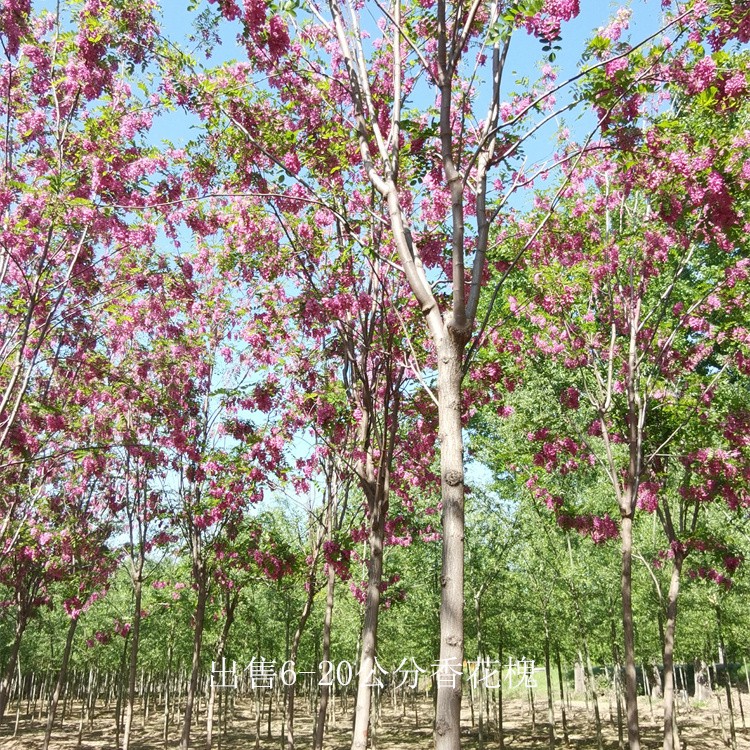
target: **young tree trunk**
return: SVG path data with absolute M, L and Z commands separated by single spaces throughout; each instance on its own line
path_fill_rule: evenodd
M 169 726 L 171 705 L 170 702 L 170 692 L 172 673 L 173 646 L 170 638 L 168 650 L 167 670 L 164 685 L 164 706 L 163 729 L 163 745 L 167 749 L 169 741 Z M 173 634 L 170 631 L 170 636 Z
M 16 669 L 21 642 L 27 623 L 27 619 L 19 614 L 15 630 L 13 642 L 0 685 L 0 722 L 3 719 L 8 701 L 10 688 Z
M 503 642 L 502 623 L 500 629 L 500 636 L 498 644 L 498 653 L 499 675 L 500 677 L 498 685 L 498 701 L 497 705 L 498 715 L 498 745 L 500 750 L 504 750 L 505 745 L 504 740 L 504 727 L 503 704 Z
M 204 570 L 200 570 L 194 577 L 198 588 L 197 604 L 194 619 L 194 634 L 191 673 L 188 683 L 180 746 L 181 750 L 188 750 L 190 742 L 191 727 L 195 700 L 198 687 L 202 642 L 205 620 L 205 613 L 208 594 L 208 581 Z
M 725 686 L 728 714 L 729 714 L 730 732 L 729 743 L 732 750 L 736 750 L 737 745 L 733 706 L 731 691 L 731 685 L 729 669 L 726 659 L 726 651 L 723 639 L 721 613 L 718 603 L 715 608 L 717 623 L 719 642 L 719 659 L 724 671 L 725 679 Z
M 113 678 L 111 689 L 114 693 L 116 698 L 115 709 L 115 746 L 119 748 L 122 725 L 122 703 L 124 696 L 124 685 L 130 635 L 130 631 L 128 631 L 125 637 L 119 667 Z
M 664 711 L 664 723 L 663 750 L 674 750 L 675 745 L 674 720 L 674 683 L 673 660 L 677 610 L 677 603 L 679 591 L 681 570 L 683 559 L 677 553 L 674 557 L 667 603 L 667 619 L 664 637 L 663 663 L 664 667 L 663 701 Z
M 460 723 L 462 688 L 461 675 L 463 660 L 464 558 L 464 476 L 461 401 L 462 361 L 463 343 L 455 332 L 448 328 L 438 348 L 438 383 L 440 440 L 443 550 L 441 583 L 439 672 L 435 729 L 435 750 L 460 750 Z
M 332 566 L 329 566 L 326 594 L 326 606 L 323 626 L 322 649 L 322 661 L 330 661 L 331 630 L 335 588 L 335 571 Z M 328 704 L 331 687 L 327 684 L 321 686 L 320 700 L 313 741 L 313 750 L 322 750 Z
M 74 637 L 78 622 L 78 616 L 71 618 L 68 630 L 59 673 L 58 677 L 48 711 L 47 722 L 43 746 L 43 750 L 48 750 L 57 709 L 67 675 L 67 670 Z
M 547 696 L 548 718 L 549 727 L 548 732 L 548 739 L 550 750 L 554 750 L 555 744 L 555 723 L 553 701 L 550 654 L 550 645 L 549 632 L 545 617 L 545 636 L 544 647 L 545 669 Z
M 307 583 L 307 596 L 292 641 L 289 658 L 293 665 L 296 663 L 300 640 L 312 608 L 315 592 L 317 556 L 318 551 L 314 552 Z M 286 687 L 285 715 L 286 735 L 286 744 L 287 750 L 294 750 L 295 746 L 294 730 L 296 685 L 294 684 Z
M 564 742 L 567 747 L 569 745 L 569 741 L 566 712 L 565 699 L 565 692 L 561 660 L 559 648 L 556 648 L 556 662 L 560 692 L 561 708 L 561 717 Z
M 377 651 L 377 634 L 380 599 L 380 586 L 382 581 L 383 563 L 384 527 L 380 504 L 377 497 L 372 505 L 373 511 L 371 518 L 370 549 L 370 559 L 368 565 L 368 583 L 362 632 L 362 643 L 354 718 L 352 750 L 366 750 L 367 746 L 370 721 L 370 710 L 373 685 L 378 678 L 376 674 L 375 663 Z
M 221 665 L 227 643 L 229 632 L 233 623 L 236 606 L 239 600 L 239 591 L 237 588 L 233 596 L 229 590 L 225 591 L 225 614 L 224 623 L 217 647 L 216 654 L 216 663 Z M 206 730 L 206 746 L 207 750 L 211 750 L 213 739 L 213 727 L 216 692 L 217 686 L 212 674 L 210 685 L 210 691 L 207 705 Z M 225 677 L 222 673 L 222 682 Z
M 621 586 L 625 668 L 625 690 L 628 740 L 629 750 L 640 750 L 637 696 L 637 679 L 635 661 L 635 651 L 632 600 L 632 514 L 622 516 L 621 520 L 622 550 Z
M 614 602 L 610 598 L 610 626 L 612 653 L 614 666 L 613 673 L 613 678 L 616 706 L 618 737 L 618 749 L 622 750 L 624 746 L 622 714 L 622 687 L 621 682 L 622 668 L 618 644 L 617 630 L 614 615 Z
M 129 750 L 133 717 L 135 709 L 136 678 L 140 631 L 142 596 L 142 579 L 143 561 L 141 560 L 139 568 L 133 577 L 134 597 L 134 609 L 129 659 L 128 690 L 125 713 L 122 750 Z

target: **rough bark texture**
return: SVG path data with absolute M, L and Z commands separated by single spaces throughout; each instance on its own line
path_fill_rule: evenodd
M 443 547 L 441 587 L 439 676 L 437 690 L 437 709 L 435 731 L 435 750 L 458 750 L 460 746 L 460 716 L 462 691 L 461 674 L 463 659 L 464 557 L 464 475 L 461 409 L 462 345 L 458 337 L 448 330 L 438 350 L 438 381 L 443 529 Z
M 640 750 L 639 727 L 637 701 L 637 681 L 635 659 L 635 650 L 632 601 L 632 515 L 622 517 L 621 524 L 622 548 L 622 570 L 621 585 L 624 644 L 625 674 L 625 688 L 627 723 L 628 742 L 629 750 Z
M 677 554 L 674 559 L 667 604 L 667 619 L 664 637 L 663 663 L 664 667 L 664 727 L 663 750 L 673 750 L 675 746 L 674 739 L 674 683 L 673 660 L 677 610 L 677 603 L 679 591 L 682 560 Z

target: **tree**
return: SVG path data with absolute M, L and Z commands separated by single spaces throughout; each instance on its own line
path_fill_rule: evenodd
M 537 479 L 544 474 L 573 477 L 567 487 L 601 469 L 607 477 L 617 502 L 622 550 L 622 600 L 629 743 L 634 748 L 638 742 L 637 695 L 631 586 L 633 525 L 637 508 L 659 512 L 675 566 L 669 599 L 665 645 L 665 750 L 672 747 L 672 652 L 680 569 L 695 530 L 700 503 L 689 491 L 690 479 L 680 491 L 694 513 L 692 525 L 672 520 L 666 496 L 671 452 L 691 456 L 699 447 L 712 453 L 727 425 L 717 396 L 722 379 L 746 376 L 742 291 L 735 280 L 746 275 L 748 259 L 742 218 L 748 198 L 738 152 L 745 140 L 730 129 L 745 120 L 740 102 L 718 91 L 730 77 L 739 88 L 747 86 L 743 64 L 720 51 L 714 54 L 728 67 L 720 72 L 713 58 L 692 48 L 671 66 L 679 67 L 685 77 L 659 93 L 663 99 L 669 94 L 682 119 L 674 120 L 674 110 L 634 122 L 631 114 L 610 104 L 600 150 L 578 161 L 567 173 L 555 214 L 537 231 L 553 200 L 553 195 L 538 195 L 536 212 L 506 254 L 510 259 L 531 239 L 530 253 L 504 311 L 521 322 L 512 345 L 560 364 L 549 372 L 554 416 L 528 436 L 538 449 L 534 457 L 531 484 L 561 522 L 600 538 L 618 533 L 609 516 L 582 516 L 570 494 L 561 494 Z M 604 109 L 607 96 L 649 96 L 651 85 L 639 90 L 642 62 L 635 59 L 599 72 L 613 87 L 596 101 Z M 705 430 L 709 407 L 713 407 L 712 437 Z M 734 508 L 742 504 L 743 490 L 728 499 Z M 713 115 L 719 110 L 724 126 L 713 127 Z M 690 158 L 683 149 L 684 141 L 696 146 Z M 628 152 L 613 150 L 624 142 L 630 143 Z
M 424 314 L 429 351 L 428 378 L 436 380 L 440 437 L 443 549 L 440 662 L 445 671 L 463 661 L 464 470 L 462 433 L 471 377 L 464 383 L 474 353 L 484 340 L 482 326 L 475 327 L 482 289 L 486 289 L 490 235 L 511 192 L 531 184 L 534 176 L 512 167 L 524 140 L 555 115 L 550 74 L 508 102 L 501 102 L 501 85 L 511 37 L 522 28 L 539 38 L 549 60 L 562 22 L 578 14 L 577 2 L 468 5 L 393 3 L 387 8 L 329 4 L 326 12 L 309 3 L 301 25 L 259 3 L 242 9 L 232 0 L 218 3 L 223 16 L 243 23 L 242 39 L 251 67 L 232 71 L 235 80 L 256 83 L 250 96 L 228 86 L 217 87 L 213 71 L 205 88 L 194 96 L 196 109 L 213 118 L 226 117 L 234 127 L 228 142 L 234 150 L 238 131 L 245 142 L 231 180 L 216 180 L 217 189 L 259 194 L 279 206 L 317 205 L 342 219 L 341 231 L 356 237 L 358 216 L 368 210 L 381 218 L 391 237 L 386 260 L 409 286 L 411 299 Z M 620 50 L 605 44 L 596 60 L 578 75 L 586 84 L 578 101 L 595 101 L 602 125 L 639 110 L 644 101 L 598 73 L 627 65 L 631 47 Z M 461 686 L 445 680 L 439 689 L 436 747 L 458 748 Z M 728 4 L 717 9 L 716 41 L 746 36 L 745 15 Z M 679 22 L 703 38 L 702 9 L 682 9 Z M 371 46 L 364 42 L 370 12 L 378 21 L 377 39 Z M 474 86 L 487 85 L 486 111 L 479 115 L 479 97 L 471 97 Z M 654 51 L 643 77 L 651 76 L 660 54 Z M 632 715 L 631 745 L 637 749 L 637 721 Z M 197 76 L 192 73 L 184 89 L 194 92 Z M 560 160 L 573 161 L 581 149 L 574 149 Z M 669 52 L 671 62 L 679 60 L 679 50 Z M 321 111 L 329 115 L 324 126 Z

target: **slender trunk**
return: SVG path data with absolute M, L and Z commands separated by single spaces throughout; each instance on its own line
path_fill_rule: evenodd
M 726 651 L 723 639 L 721 613 L 718 604 L 716 607 L 716 614 L 719 640 L 720 662 L 723 668 L 725 679 L 725 687 L 730 726 L 730 745 L 732 750 L 736 750 L 737 746 L 736 733 L 733 708 L 729 667 L 726 661 Z
M 197 604 L 194 619 L 194 634 L 191 673 L 188 684 L 180 745 L 181 750 L 188 750 L 190 742 L 191 727 L 194 705 L 198 687 L 202 642 L 205 620 L 205 613 L 208 594 L 208 583 L 206 573 L 202 570 L 194 577 L 198 588 Z
M 116 696 L 115 711 L 115 746 L 119 747 L 122 724 L 122 703 L 124 695 L 124 682 L 126 665 L 127 661 L 130 632 L 129 630 L 125 637 L 119 667 L 116 674 L 113 678 L 112 687 Z
M 66 679 L 68 665 L 74 637 L 78 622 L 78 617 L 74 617 L 70 622 L 67 634 L 66 641 L 62 657 L 62 662 L 48 712 L 47 722 L 43 746 L 43 750 L 48 750 L 57 709 Z
M 617 719 L 618 741 L 618 750 L 623 750 L 624 744 L 622 714 L 622 667 L 620 657 L 616 627 L 614 616 L 614 603 L 610 598 L 610 625 L 612 652 L 614 665 L 613 674 L 613 682 L 615 695 Z
M 10 688 L 16 669 L 21 642 L 27 623 L 27 619 L 19 614 L 15 630 L 14 638 L 11 649 L 3 676 L 0 682 L 0 722 L 3 719 L 8 701 Z
M 548 730 L 548 739 L 550 750 L 554 750 L 555 744 L 555 725 L 553 701 L 551 672 L 550 655 L 550 647 L 549 632 L 545 618 L 545 636 L 544 647 L 545 669 L 547 696 L 548 718 L 549 727 Z
M 675 745 L 674 728 L 674 683 L 673 662 L 675 631 L 682 559 L 681 555 L 676 555 L 673 562 L 667 605 L 667 619 L 664 637 L 663 663 L 664 667 L 663 701 L 664 711 L 664 723 L 663 750 L 674 750 Z
M 225 614 L 224 623 L 219 641 L 217 645 L 216 656 L 216 664 L 222 664 L 222 684 L 224 683 L 223 664 L 222 659 L 223 659 L 230 629 L 233 623 L 236 606 L 239 599 L 239 590 L 236 591 L 233 597 L 229 591 L 225 591 Z M 212 678 L 210 682 L 210 692 L 207 706 L 206 729 L 206 746 L 207 750 L 211 750 L 213 739 L 213 729 L 214 711 L 217 687 L 212 673 Z
M 461 405 L 462 359 L 463 344 L 458 336 L 448 327 L 438 349 L 438 384 L 440 441 L 443 551 L 441 583 L 439 672 L 435 729 L 435 750 L 460 750 L 460 723 L 462 688 L 461 675 L 463 660 L 464 555 L 464 477 Z
M 566 711 L 564 689 L 564 684 L 561 660 L 560 655 L 559 648 L 556 648 L 556 662 L 560 692 L 561 708 L 561 716 L 564 742 L 566 746 L 570 745 L 569 741 Z
M 140 631 L 142 596 L 142 573 L 143 563 L 141 560 L 140 569 L 133 578 L 134 596 L 134 609 L 129 660 L 128 687 L 127 701 L 126 705 L 122 746 L 124 750 L 129 750 L 133 717 L 135 708 L 136 678 Z
M 310 574 L 307 581 L 307 595 L 299 621 L 293 637 L 289 658 L 293 666 L 296 662 L 297 655 L 302 634 L 312 608 L 315 593 L 316 571 L 316 560 L 314 559 L 311 565 Z M 294 730 L 296 685 L 292 684 L 286 687 L 285 717 L 286 731 L 286 747 L 290 750 L 294 750 L 295 746 Z
M 384 520 L 381 516 L 381 504 L 376 497 L 373 503 L 373 510 L 371 515 L 370 556 L 368 567 L 368 584 L 362 633 L 362 645 L 360 657 L 352 745 L 352 750 L 366 750 L 369 732 L 372 689 L 379 679 L 376 673 L 377 635 L 383 565 Z
M 622 572 L 621 585 L 625 667 L 625 689 L 628 741 L 629 750 L 640 750 L 637 696 L 637 680 L 635 662 L 635 650 L 632 599 L 632 515 L 624 515 L 621 520 L 622 550 Z
M 503 632 L 501 623 L 500 630 L 500 636 L 498 644 L 498 661 L 500 673 L 500 678 L 498 686 L 498 701 L 497 705 L 498 715 L 498 740 L 499 750 L 504 750 L 504 727 L 503 704 Z
M 326 606 L 323 625 L 322 648 L 322 661 L 330 661 L 330 653 L 332 616 L 334 604 L 335 582 L 335 571 L 332 566 L 329 566 L 326 594 Z M 329 696 L 330 692 L 330 686 L 326 684 L 321 686 L 321 694 L 313 741 L 313 750 L 322 750 Z
M 484 664 L 484 644 L 482 624 L 482 611 L 481 606 L 483 591 L 481 587 L 474 595 L 475 613 L 475 618 L 477 637 L 477 660 L 476 669 L 478 675 Z M 479 696 L 478 739 L 478 750 L 484 750 L 484 709 L 486 701 L 486 696 L 485 681 L 481 680 L 476 680 L 476 686 Z
M 598 750 L 604 750 L 602 733 L 601 722 L 595 678 L 588 648 L 587 639 L 584 638 L 583 645 L 586 668 L 586 682 L 587 690 L 590 694 L 591 700 L 593 706 L 597 744 Z
M 163 742 L 165 749 L 169 746 L 169 724 L 171 704 L 170 703 L 170 691 L 172 675 L 172 668 L 173 648 L 170 637 L 170 642 L 168 646 L 168 652 L 167 669 L 164 686 L 164 708 L 163 731 Z

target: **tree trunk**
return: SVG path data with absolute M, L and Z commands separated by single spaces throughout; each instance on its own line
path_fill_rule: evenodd
M 135 708 L 136 678 L 140 631 L 142 596 L 142 572 L 143 564 L 141 560 L 140 569 L 133 578 L 134 596 L 134 610 L 132 631 L 129 660 L 128 685 L 127 701 L 126 705 L 122 746 L 124 750 L 129 750 L 133 717 Z
M 371 517 L 372 526 L 370 536 L 370 558 L 368 566 L 368 584 L 362 633 L 362 645 L 360 657 L 352 745 L 352 750 L 366 750 L 369 730 L 372 688 L 378 678 L 376 673 L 375 662 L 377 651 L 377 634 L 380 599 L 380 586 L 382 581 L 383 563 L 384 525 L 380 505 L 376 496 Z
M 504 727 L 503 704 L 503 640 L 502 623 L 500 629 L 500 637 L 498 643 L 498 659 L 500 679 L 498 685 L 498 701 L 497 705 L 498 715 L 498 742 L 499 750 L 504 750 L 505 745 L 504 740 Z
M 675 745 L 674 738 L 674 684 L 673 659 L 677 609 L 677 602 L 679 591 L 682 560 L 681 555 L 676 555 L 673 562 L 667 605 L 667 619 L 664 637 L 664 649 L 663 654 L 664 676 L 663 692 L 664 720 L 663 750 L 674 750 Z
M 165 748 L 168 748 L 169 738 L 169 725 L 171 704 L 170 703 L 170 691 L 172 675 L 172 668 L 173 648 L 172 643 L 170 638 L 168 649 L 167 669 L 164 686 L 164 708 L 163 731 L 163 743 Z M 170 631 L 170 636 L 173 634 Z
M 188 750 L 190 743 L 191 726 L 195 699 L 198 687 L 202 642 L 205 620 L 205 613 L 208 594 L 208 585 L 205 572 L 201 570 L 199 575 L 194 576 L 198 589 L 198 594 L 194 622 L 194 636 L 191 673 L 188 684 L 180 745 L 181 750 Z
M 219 641 L 217 645 L 216 656 L 216 664 L 222 664 L 222 682 L 223 684 L 225 676 L 223 672 L 224 669 L 222 659 L 223 659 L 230 629 L 233 623 L 236 606 L 239 599 L 239 590 L 236 590 L 233 597 L 228 590 L 225 593 L 225 614 L 224 623 Z M 206 728 L 206 746 L 207 750 L 211 750 L 213 739 L 213 726 L 216 691 L 217 686 L 212 674 L 209 688 L 210 692 L 207 707 Z
M 625 690 L 628 740 L 629 750 L 640 750 L 637 696 L 637 680 L 635 662 L 635 651 L 632 600 L 632 526 L 633 520 L 632 515 L 622 515 L 621 522 L 622 548 L 622 572 L 621 585 L 625 667 Z
M 307 595 L 293 639 L 289 656 L 289 660 L 295 665 L 300 642 L 302 634 L 312 608 L 315 593 L 316 571 L 317 560 L 313 559 L 307 583 Z M 290 750 L 294 750 L 295 746 L 294 729 L 296 683 L 286 687 L 285 715 L 286 733 L 286 747 Z
M 458 336 L 448 327 L 438 349 L 438 386 L 439 408 L 443 547 L 442 562 L 440 617 L 440 644 L 435 731 L 435 750 L 460 750 L 460 720 L 462 691 L 464 579 L 464 475 L 461 394 L 463 345 Z
M 719 652 L 720 662 L 723 668 L 725 679 L 725 687 L 730 726 L 730 734 L 729 743 L 732 750 L 736 750 L 737 746 L 735 722 L 734 718 L 729 667 L 726 660 L 726 651 L 723 639 L 721 612 L 719 606 L 716 604 L 716 613 L 719 643 Z
M 19 615 L 15 630 L 14 638 L 4 673 L 0 685 L 0 722 L 3 719 L 7 705 L 9 697 L 10 686 L 13 680 L 22 638 L 26 627 L 27 622 L 26 618 Z
M 330 660 L 330 651 L 332 616 L 334 604 L 335 582 L 335 571 L 332 566 L 329 566 L 326 594 L 326 606 L 324 618 L 322 642 L 322 658 L 324 662 Z M 321 693 L 317 719 L 315 727 L 313 742 L 313 750 L 322 750 L 329 696 L 330 692 L 330 685 L 321 685 Z
M 66 641 L 62 657 L 62 662 L 48 712 L 47 722 L 43 746 L 43 750 L 48 750 L 52 732 L 55 717 L 60 698 L 64 687 L 67 674 L 67 670 L 74 637 L 78 622 L 78 616 L 71 619 L 67 634 Z
M 545 632 L 544 651 L 548 715 L 549 728 L 548 731 L 548 739 L 550 750 L 554 750 L 555 744 L 555 725 L 553 701 L 550 654 L 550 645 L 549 632 L 545 616 Z
M 622 714 L 622 687 L 621 682 L 622 668 L 619 650 L 615 619 L 614 618 L 614 603 L 610 598 L 610 623 L 611 639 L 613 662 L 614 666 L 613 673 L 613 678 L 616 706 L 618 738 L 618 749 L 623 750 L 624 746 Z
M 115 746 L 119 747 L 122 724 L 122 703 L 124 696 L 124 684 L 129 642 L 130 634 L 129 630 L 125 637 L 119 667 L 113 678 L 111 691 L 112 689 L 116 695 L 115 712 Z
M 561 708 L 561 717 L 564 742 L 566 746 L 570 745 L 569 741 L 566 712 L 565 699 L 565 692 L 564 683 L 561 660 L 559 648 L 556 648 L 556 662 L 560 692 Z

